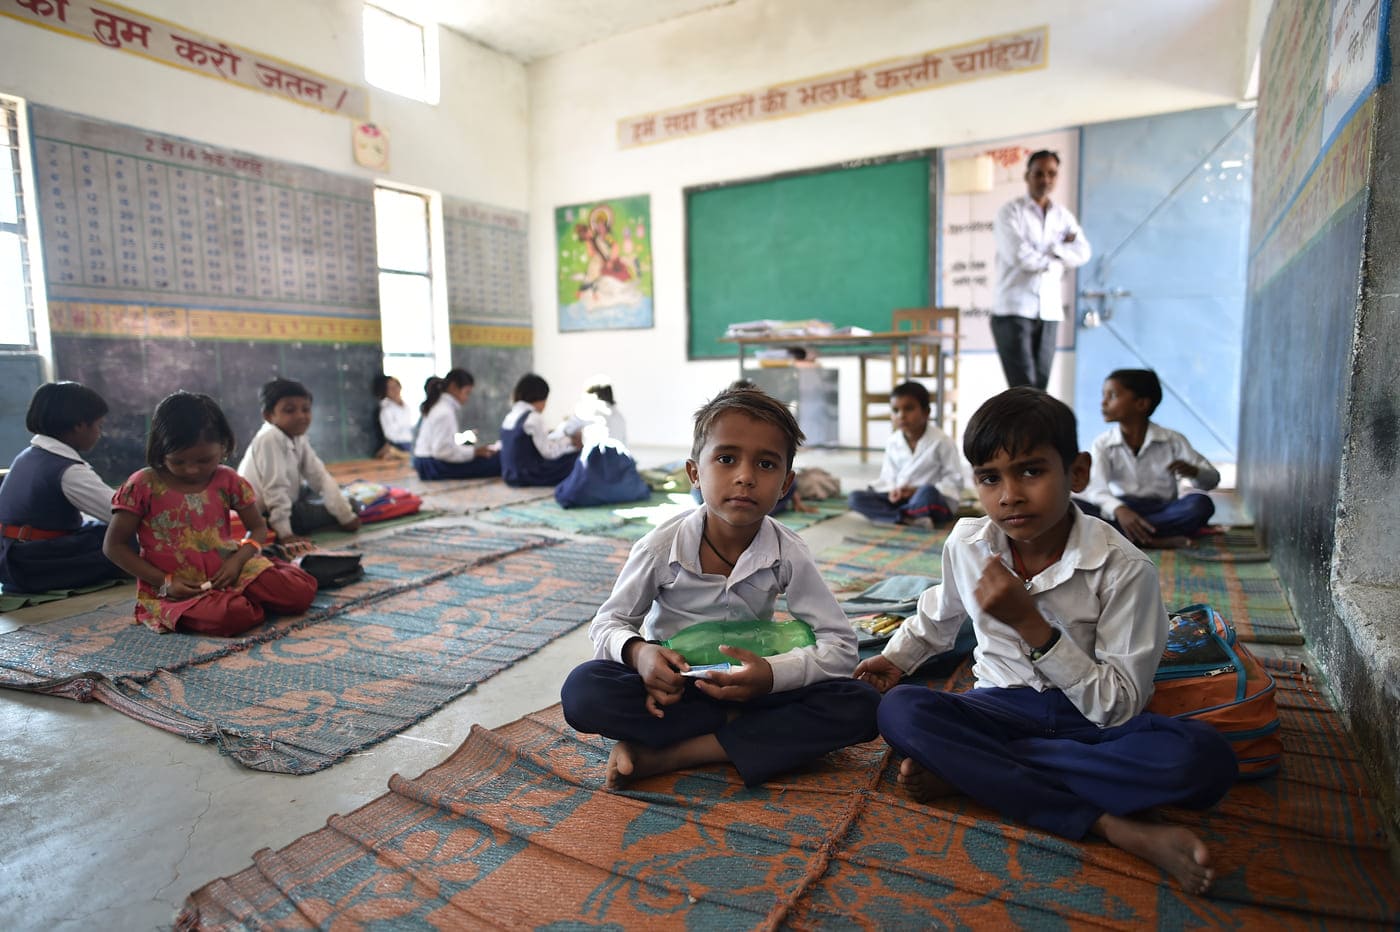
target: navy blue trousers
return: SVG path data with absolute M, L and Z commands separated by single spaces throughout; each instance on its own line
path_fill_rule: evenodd
M 412 464 L 420 478 L 426 480 L 480 478 L 501 476 L 501 462 L 499 456 L 478 457 L 465 462 L 450 462 L 428 457 L 412 457 Z
M 71 535 L 45 540 L 22 541 L 0 537 L 0 582 L 7 592 L 39 593 L 54 590 L 79 588 L 112 579 L 124 579 L 128 576 L 102 553 L 102 546 L 107 528 L 107 524 L 87 523 Z
M 800 767 L 833 750 L 874 739 L 878 734 L 875 715 L 881 696 L 870 684 L 847 678 L 828 680 L 787 691 L 772 693 L 739 704 L 712 699 L 689 682 L 679 702 L 664 707 L 664 718 L 656 718 L 645 709 L 646 693 L 642 678 L 633 668 L 613 661 L 593 660 L 575 667 L 560 690 L 565 719 L 577 731 L 635 743 L 651 748 L 664 748 L 695 737 L 714 734 L 747 786 L 757 786 L 781 773 Z M 731 720 L 731 711 L 740 713 Z
M 1157 537 L 1188 536 L 1206 525 L 1214 514 L 1215 506 L 1213 500 L 1206 494 L 1194 492 L 1169 501 L 1152 498 L 1121 497 L 1122 502 L 1155 527 Z M 1095 506 L 1084 501 L 1076 500 L 1077 504 L 1084 513 L 1100 518 L 1119 528 L 1113 515 L 1105 515 Z
M 848 497 L 848 507 L 876 523 L 895 524 L 918 518 L 927 517 L 939 524 L 951 517 L 952 511 L 944 496 L 932 485 L 925 485 L 918 488 L 910 498 L 897 505 L 890 502 L 887 493 L 874 491 L 869 489 L 852 491 Z
M 1082 839 L 1103 813 L 1125 816 L 1165 804 L 1203 810 L 1221 799 L 1237 778 L 1237 760 L 1226 739 L 1208 724 L 1143 713 L 1121 725 L 1101 729 L 1085 718 L 1060 690 L 986 688 L 955 695 L 915 685 L 902 685 L 886 693 L 878 712 L 880 730 L 889 744 L 976 801 L 1012 819 L 1067 838 Z

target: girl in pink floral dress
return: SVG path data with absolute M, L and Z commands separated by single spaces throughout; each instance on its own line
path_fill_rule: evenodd
M 102 549 L 113 563 L 139 579 L 135 618 L 161 634 L 178 629 L 211 636 L 235 636 L 263 622 L 267 610 L 280 614 L 299 614 L 307 610 L 316 592 L 316 581 L 300 568 L 260 555 L 267 528 L 250 484 L 221 462 L 231 454 L 236 442 L 224 414 L 210 396 L 179 391 L 167 397 L 156 407 L 146 451 L 148 466 L 133 474 L 114 495 L 113 516 Z M 237 511 L 249 533 L 241 540 L 232 539 L 229 509 Z M 129 545 L 134 535 L 140 547 L 139 555 Z

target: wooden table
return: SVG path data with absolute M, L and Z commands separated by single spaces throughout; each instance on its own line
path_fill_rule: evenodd
M 912 372 L 915 347 L 929 347 L 933 349 L 935 388 L 931 398 L 935 423 L 942 425 L 944 421 L 945 393 L 945 345 L 953 352 L 957 352 L 957 336 L 950 332 L 923 330 L 900 330 L 854 335 L 788 336 L 721 336 L 719 342 L 736 344 L 740 378 L 744 378 L 744 360 L 746 347 L 799 347 L 819 349 L 831 347 L 854 348 L 881 346 L 902 347 L 905 374 Z M 866 392 L 863 384 L 859 391 Z

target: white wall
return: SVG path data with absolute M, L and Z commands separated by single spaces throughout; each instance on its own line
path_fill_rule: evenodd
M 90 116 L 351 175 L 375 176 L 353 163 L 350 120 L 0 16 L 0 92 Z M 389 131 L 391 145 L 389 179 L 513 209 L 528 209 L 527 90 L 524 67 L 513 60 L 441 29 L 442 102 L 433 107 L 371 88 L 371 118 Z M 178 0 L 123 0 L 123 5 L 188 28 L 351 83 L 363 84 L 361 6 L 358 0 L 246 0 L 191 3 Z
M 687 362 L 683 187 L 701 183 L 745 178 L 864 156 L 1008 137 L 1021 133 L 1214 105 L 1237 99 L 1244 62 L 1248 4 L 1232 0 L 1179 0 L 1157 5 L 1128 0 L 1070 0 L 1034 4 L 1007 0 L 861 0 L 740 0 L 736 3 L 638 31 L 530 65 L 531 278 L 535 315 L 536 364 L 562 398 L 572 399 L 594 372 L 609 370 L 634 443 L 688 444 L 691 411 L 738 374 L 734 361 Z M 1044 24 L 1049 25 L 1049 67 L 1042 71 L 990 79 L 624 151 L 615 143 L 618 118 Z M 656 320 L 654 330 L 559 334 L 555 302 L 554 206 L 640 193 L 651 194 Z M 842 363 L 841 442 L 857 442 L 856 366 Z M 1073 385 L 1072 371 L 1056 382 Z M 825 314 L 840 323 L 838 308 Z

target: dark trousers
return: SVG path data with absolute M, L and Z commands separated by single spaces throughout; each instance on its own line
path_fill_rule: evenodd
M 925 485 L 918 488 L 910 498 L 897 505 L 890 502 L 887 493 L 867 489 L 852 491 L 848 497 L 848 507 L 874 522 L 890 524 L 903 523 L 913 519 L 927 517 L 938 523 L 948 520 L 952 514 L 949 504 L 942 494 L 932 485 Z
M 1019 822 L 1068 838 L 1083 838 L 1103 813 L 1125 816 L 1165 804 L 1203 810 L 1221 799 L 1237 778 L 1237 760 L 1227 741 L 1211 725 L 1143 712 L 1120 726 L 1100 728 L 1082 716 L 1061 690 L 987 688 L 956 695 L 914 685 L 897 686 L 884 696 L 878 715 L 881 733 L 893 747 L 983 805 Z
M 736 703 L 714 700 L 689 682 L 680 701 L 664 707 L 664 718 L 653 717 L 644 706 L 646 694 L 642 677 L 634 669 L 617 662 L 594 659 L 573 669 L 560 691 L 565 720 L 577 731 L 662 749 L 692 738 L 714 734 L 747 786 L 757 786 L 779 774 L 801 766 L 830 751 L 874 739 L 878 734 L 875 715 L 881 696 L 870 684 L 847 678 L 829 680 Z M 730 721 L 732 711 L 740 713 Z
M 35 593 L 84 587 L 108 580 L 126 578 L 127 574 L 110 561 L 101 551 L 107 524 L 88 523 L 70 535 L 51 539 L 22 541 L 9 538 L 0 538 L 0 582 L 7 592 Z
M 1212 499 L 1207 494 L 1189 493 L 1171 501 L 1149 498 L 1121 497 L 1121 502 L 1154 526 L 1157 537 L 1188 536 L 1206 526 L 1214 513 L 1215 507 Z M 1077 504 L 1084 513 L 1103 519 L 1118 528 L 1118 524 L 1113 515 L 1105 515 L 1095 505 L 1076 499 Z
M 412 457 L 412 464 L 420 478 L 426 480 L 484 478 L 501 476 L 501 462 L 499 456 L 483 457 L 479 456 L 466 462 L 451 462 L 430 458 Z
M 1047 388 L 1055 353 L 1058 322 L 1007 315 L 993 315 L 990 324 L 996 347 L 1009 387 L 1029 385 L 1043 390 Z

